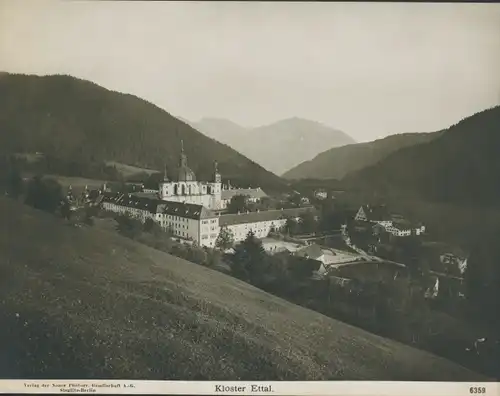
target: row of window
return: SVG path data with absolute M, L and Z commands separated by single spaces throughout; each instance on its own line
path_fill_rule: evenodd
M 187 222 L 188 220 L 187 218 L 171 215 L 165 215 L 163 216 L 167 219 L 171 219 L 175 221 L 182 221 Z
M 212 239 L 216 239 L 218 235 L 215 233 L 209 235 L 208 234 L 202 234 L 201 239 L 205 240 L 209 238 L 210 235 L 211 240 Z

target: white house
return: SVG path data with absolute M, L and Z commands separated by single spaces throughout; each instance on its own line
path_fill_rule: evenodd
M 323 190 L 316 190 L 315 193 L 315 197 L 318 199 L 323 200 L 327 198 L 328 196 L 327 192 Z
M 381 228 L 393 236 L 404 237 L 414 235 L 420 235 L 424 234 L 426 229 L 424 225 L 413 225 L 402 217 L 401 215 L 390 214 L 385 205 L 378 205 L 374 206 L 366 205 L 362 205 L 356 214 L 354 219 L 358 221 L 374 223 L 374 232 L 379 232 Z

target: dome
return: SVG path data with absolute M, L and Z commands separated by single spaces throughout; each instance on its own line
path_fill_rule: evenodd
M 195 174 L 189 167 L 185 166 L 181 166 L 180 168 L 179 166 L 178 177 L 178 181 L 196 181 L 196 177 Z

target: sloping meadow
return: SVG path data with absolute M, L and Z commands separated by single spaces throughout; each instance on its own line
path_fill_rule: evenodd
M 108 231 L 74 228 L 59 219 L 2 198 L 0 202 L 0 289 L 0 378 L 104 378 L 206 380 L 449 380 L 460 381 L 481 379 L 480 375 L 440 358 L 374 335 L 277 298 L 233 278 L 141 245 Z

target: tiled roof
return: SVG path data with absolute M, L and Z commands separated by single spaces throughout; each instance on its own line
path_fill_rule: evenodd
M 377 221 L 390 220 L 391 218 L 386 206 L 384 205 L 376 205 L 378 206 L 370 205 L 363 205 L 363 209 L 368 220 L 373 221 Z
M 272 221 L 289 217 L 297 217 L 304 213 L 305 213 L 310 211 L 314 213 L 317 211 L 312 207 L 303 207 L 301 208 L 296 208 L 277 210 L 271 210 L 265 211 L 244 213 L 238 214 L 227 214 L 219 216 L 219 222 L 220 226 L 230 225 L 268 221 Z
M 136 193 L 132 193 L 132 195 L 139 197 L 154 199 L 158 199 L 158 193 L 148 192 L 138 192 Z
M 324 253 L 320 246 L 316 244 L 311 244 L 313 245 L 306 246 L 300 249 L 295 252 L 295 255 L 312 259 L 317 259 L 324 255 Z
M 167 201 L 160 201 L 160 204 L 158 208 L 158 213 L 162 213 L 181 217 L 199 220 L 200 219 L 213 218 L 217 217 L 215 213 L 207 208 L 201 205 L 186 203 Z
M 250 196 L 251 198 L 260 199 L 264 197 L 267 197 L 267 195 L 263 190 L 259 188 L 255 188 L 255 189 L 250 188 L 248 189 L 238 189 L 222 190 L 221 193 L 221 198 L 224 200 L 229 200 L 233 197 L 239 195 L 241 195 Z
M 414 228 L 412 224 L 407 221 L 393 221 L 392 225 L 395 228 L 402 231 L 407 230 Z
M 151 213 L 157 213 L 157 207 L 163 201 L 143 197 L 139 197 L 131 194 L 115 193 L 104 193 L 104 196 L 102 202 L 106 202 L 113 203 L 117 205 L 147 211 Z
M 159 213 L 167 214 L 186 218 L 195 219 L 212 218 L 217 216 L 213 212 L 201 205 L 187 203 L 164 201 L 147 197 L 141 197 L 131 194 L 109 193 L 104 193 L 103 198 L 101 202 L 109 202 L 118 205 L 147 211 L 154 214 Z

